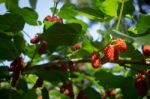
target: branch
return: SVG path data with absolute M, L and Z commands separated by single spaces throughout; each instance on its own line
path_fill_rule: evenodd
M 75 63 L 90 63 L 91 62 L 91 58 L 74 58 L 76 59 L 64 60 L 54 60 L 54 61 L 43 64 L 31 66 L 30 65 L 27 69 L 26 67 L 23 72 L 25 73 L 28 72 L 39 69 L 47 69 L 45 70 L 49 69 L 47 70 L 51 69 L 55 69 L 53 68 L 57 69 L 54 67 L 61 67 L 63 65 L 69 65 L 70 62 Z M 150 60 L 119 60 L 117 61 L 113 62 L 116 63 L 123 65 L 130 64 L 135 64 L 143 66 L 143 65 L 150 66 Z M 107 62 L 103 57 L 102 60 L 103 63 L 102 64 L 106 63 Z

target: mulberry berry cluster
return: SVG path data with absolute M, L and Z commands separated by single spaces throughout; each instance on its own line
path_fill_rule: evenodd
M 50 15 L 46 16 L 44 20 L 50 22 L 61 22 L 59 23 L 63 22 L 63 19 L 56 16 L 48 16 Z
M 128 51 L 127 50 L 127 46 L 125 41 L 119 38 L 115 39 L 115 40 L 112 45 L 109 45 L 105 47 L 104 52 L 105 57 L 109 62 L 113 62 L 119 59 L 119 53 L 122 52 L 120 53 Z

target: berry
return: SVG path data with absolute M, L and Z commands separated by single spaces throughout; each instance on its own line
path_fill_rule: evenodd
M 63 19 L 56 16 L 50 17 L 52 16 L 46 16 L 44 20 L 50 22 L 58 22 L 62 23 L 63 21 Z
M 144 73 L 138 73 L 136 76 L 135 83 L 134 83 L 136 88 L 137 88 L 138 95 L 144 97 L 142 96 L 146 96 L 148 92 L 148 87 L 146 81 L 145 82 L 145 77 Z
M 42 41 L 38 48 L 38 50 L 37 50 L 39 54 L 44 54 L 48 46 L 48 43 L 46 41 Z
M 36 80 L 36 84 L 35 82 L 34 88 L 41 87 L 42 87 L 43 83 L 43 80 L 39 78 Z
M 146 56 L 150 56 L 150 45 L 144 45 L 143 48 L 143 54 Z
M 114 43 L 115 49 L 121 52 L 126 52 L 127 50 L 127 46 L 125 41 L 119 38 L 115 39 Z
M 85 90 L 81 89 L 78 94 L 76 99 L 88 99 L 85 93 Z
M 40 35 L 36 35 L 35 37 L 30 40 L 30 43 L 35 44 L 39 42 L 40 40 Z
M 110 89 L 112 90 L 107 90 L 105 93 L 107 97 L 115 97 L 116 93 L 116 90 L 114 89 Z
M 72 83 L 73 82 L 69 81 L 64 83 L 63 84 L 60 88 L 60 92 L 63 93 L 68 96 L 72 99 L 74 98 L 73 87 L 72 88 Z
M 10 71 L 12 71 L 13 72 L 12 79 L 11 83 L 12 87 L 15 87 L 19 78 L 19 76 L 22 70 L 23 70 L 23 66 L 24 62 L 22 57 L 20 57 L 16 59 L 10 64 Z
M 105 58 L 110 62 L 116 61 L 114 60 L 119 57 L 116 55 L 118 54 L 116 51 L 117 54 L 115 55 L 115 49 L 113 45 L 109 45 L 105 47 L 104 52 Z
M 98 67 L 102 64 L 99 53 L 97 52 L 92 52 L 91 55 L 91 59 L 92 67 L 95 68 L 100 68 Z
M 76 43 L 76 44 L 72 46 L 72 50 L 77 50 L 81 49 L 81 44 L 80 43 Z

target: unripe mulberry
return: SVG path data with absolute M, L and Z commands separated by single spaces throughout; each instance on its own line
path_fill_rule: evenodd
M 150 56 L 150 45 L 144 45 L 143 48 L 143 54 L 146 56 Z
M 115 49 L 121 52 L 126 52 L 127 50 L 127 45 L 125 41 L 119 38 L 115 39 L 114 43 Z
M 101 66 L 102 62 L 101 61 L 100 56 L 98 52 L 93 52 L 91 55 L 91 63 L 93 68 L 97 68 Z

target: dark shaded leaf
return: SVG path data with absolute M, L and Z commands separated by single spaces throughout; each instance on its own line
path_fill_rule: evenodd
M 37 99 L 37 97 L 36 90 L 34 89 L 30 89 L 32 90 L 29 90 L 25 93 L 23 94 L 21 99 Z
M 49 99 L 49 94 L 48 90 L 44 87 L 42 90 L 42 99 Z
M 0 15 L 0 20 L 1 18 L 0 23 L 0 31 L 3 32 L 11 32 L 9 33 L 13 32 L 17 32 L 23 29 L 24 28 L 24 24 L 25 24 L 24 20 L 20 15 L 12 13 L 7 13 L 3 15 Z
M 101 97 L 100 93 L 98 93 L 95 89 L 91 87 L 87 87 L 85 90 L 85 94 L 88 98 L 89 99 L 101 99 Z
M 147 15 L 141 14 L 139 18 L 138 23 L 136 25 L 136 30 L 138 31 L 138 35 L 139 34 L 145 33 L 149 28 L 150 30 L 150 15 Z
M 0 39 L 1 43 L 0 41 L 0 60 L 11 60 L 16 58 L 19 54 L 16 48 L 12 42 L 8 40 L 1 38 Z
M 69 46 L 74 44 L 78 41 L 81 34 L 81 30 L 82 28 L 80 24 L 73 23 L 69 24 L 55 23 L 57 24 L 55 24 L 47 29 L 48 30 L 44 30 L 44 34 L 42 36 L 43 40 L 47 41 L 48 43 L 48 49 L 51 51 L 55 49 L 59 46 Z
M 96 79 L 98 80 L 100 85 L 101 85 L 105 88 L 120 88 L 124 82 L 124 79 L 126 79 L 122 76 L 116 76 L 108 72 L 101 70 L 100 70 L 96 72 L 95 75 Z
M 0 66 L 0 79 L 6 78 L 9 77 L 9 67 L 7 66 Z
M 27 82 L 26 83 L 25 79 L 21 78 L 22 79 L 19 79 L 17 86 L 17 90 L 22 90 L 23 92 L 27 92 L 28 91 Z
M 19 94 L 20 93 L 15 90 L 11 89 L 0 89 L 0 95 L 1 99 L 20 99 L 21 97 L 21 95 Z

